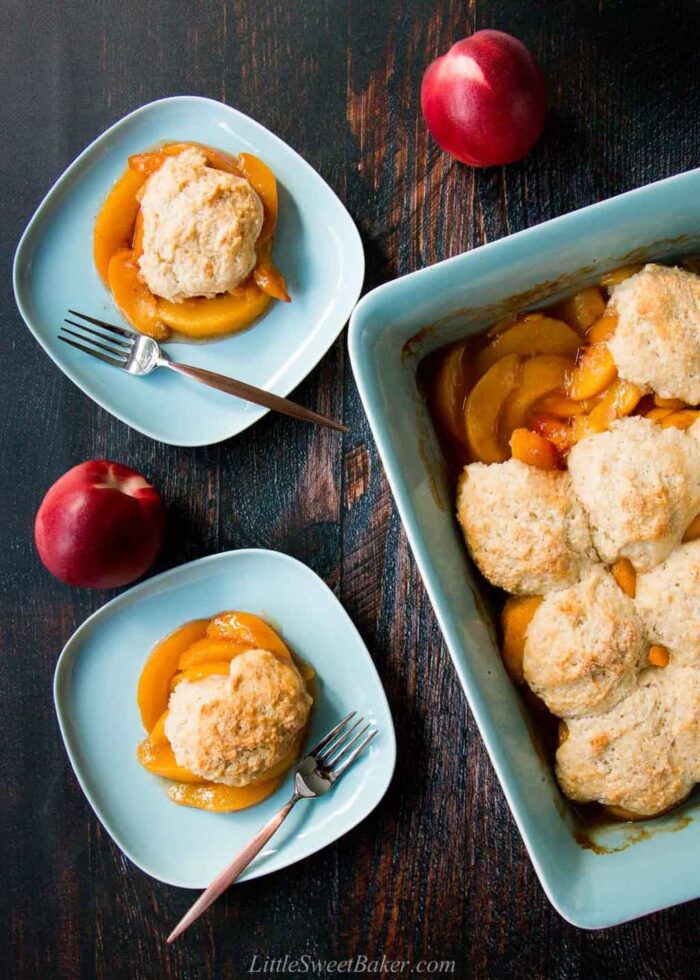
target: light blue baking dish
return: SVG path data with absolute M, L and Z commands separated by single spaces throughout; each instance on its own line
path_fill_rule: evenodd
M 700 896 L 700 798 L 697 793 L 675 813 L 642 824 L 607 826 L 592 833 L 597 852 L 576 842 L 572 816 L 546 763 L 538 755 L 531 740 L 524 706 L 502 667 L 492 626 L 480 594 L 484 582 L 470 563 L 453 516 L 454 507 L 436 437 L 416 385 L 416 368 L 421 357 L 445 343 L 478 331 L 512 310 L 534 307 L 596 280 L 604 271 L 638 258 L 666 258 L 700 251 L 700 173 L 697 169 L 577 211 L 381 286 L 367 295 L 352 313 L 349 342 L 353 370 L 406 531 L 466 696 L 534 865 L 550 901 L 569 922 L 584 928 L 603 928 Z

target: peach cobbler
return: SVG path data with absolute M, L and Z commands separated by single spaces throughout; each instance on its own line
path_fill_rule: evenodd
M 168 795 L 174 803 L 220 812 L 239 810 L 269 797 L 299 755 L 313 700 L 309 688 L 315 672 L 305 663 L 297 663 L 278 634 L 259 617 L 240 611 L 221 613 L 209 620 L 196 620 L 185 624 L 156 645 L 144 667 L 138 684 L 138 705 L 147 737 L 138 745 L 138 760 L 148 771 L 169 780 Z
M 290 301 L 285 281 L 271 259 L 277 216 L 277 185 L 273 172 L 255 156 L 243 152 L 235 158 L 213 148 L 193 143 L 173 143 L 129 157 L 127 170 L 116 183 L 101 208 L 94 228 L 93 251 L 96 268 L 122 314 L 135 329 L 156 339 L 166 339 L 172 332 L 191 339 L 208 339 L 244 329 L 265 312 L 273 299 Z
M 445 347 L 422 362 L 419 379 L 456 484 L 457 515 L 470 554 L 485 578 L 507 594 L 502 614 L 502 654 L 507 671 L 538 711 L 560 720 L 555 772 L 564 794 L 578 803 L 598 802 L 618 817 L 639 818 L 660 814 L 681 802 L 700 779 L 700 354 L 700 282 L 695 261 L 675 267 L 656 264 L 628 266 L 606 274 L 600 281 L 549 307 L 508 317 L 481 335 Z

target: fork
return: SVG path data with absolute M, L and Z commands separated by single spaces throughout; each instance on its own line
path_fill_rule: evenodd
M 352 711 L 327 733 L 295 767 L 293 794 L 290 799 L 226 867 L 217 876 L 192 906 L 168 937 L 167 942 L 171 943 L 190 926 L 239 876 L 276 832 L 296 804 L 303 799 L 313 799 L 325 795 L 366 748 L 378 733 L 378 729 L 371 727 L 371 723 L 358 730 L 365 720 L 361 717 L 350 724 L 357 712 Z
M 58 339 L 71 346 L 104 362 L 136 376 L 146 376 L 159 367 L 165 367 L 209 386 L 283 414 L 302 420 L 344 432 L 349 431 L 347 426 L 304 407 L 292 401 L 246 383 L 205 369 L 173 361 L 153 338 L 136 333 L 70 309 L 70 314 L 90 323 L 93 328 L 65 317 L 64 323 L 78 329 L 72 330 L 62 324 Z

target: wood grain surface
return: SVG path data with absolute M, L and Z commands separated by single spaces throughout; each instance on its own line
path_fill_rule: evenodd
M 0 724 L 3 765 L 2 823 L 2 970 L 14 978 L 202 979 L 246 977 L 254 959 L 306 953 L 324 959 L 361 954 L 411 960 L 454 960 L 458 978 L 676 978 L 696 976 L 700 903 L 690 904 L 611 930 L 591 934 L 569 926 L 551 908 L 538 883 L 462 695 L 398 519 L 349 367 L 343 336 L 297 392 L 302 403 L 346 420 L 352 431 L 344 437 L 271 416 L 232 442 L 199 450 L 167 448 L 131 431 L 91 402 L 56 369 L 23 326 L 11 294 L 11 261 L 20 233 L 48 187 L 85 145 L 119 117 L 148 100 L 176 93 L 196 93 L 221 99 L 253 116 L 296 148 L 338 192 L 361 229 L 367 256 L 366 288 L 565 212 L 699 164 L 698 2 L 598 0 L 228 0 L 72 0 L 64 3 L 5 0 L 0 8 L 3 136 L 0 241 L 3 323 L 0 385 L 1 615 Z M 192 901 L 192 894 L 153 882 L 128 862 L 97 823 L 70 770 L 55 721 L 51 689 L 55 658 L 72 630 L 109 595 L 66 588 L 46 574 L 33 549 L 31 530 L 35 511 L 47 487 L 71 465 L 100 455 L 141 468 L 166 495 L 170 533 L 155 571 L 222 550 L 253 545 L 279 549 L 305 561 L 332 586 L 365 637 L 385 685 L 398 729 L 399 761 L 390 792 L 374 814 L 340 842 L 284 872 L 235 887 L 172 949 L 163 938 Z M 445 157 L 428 138 L 419 113 L 419 82 L 426 64 L 461 35 L 486 26 L 511 31 L 537 52 L 554 102 L 543 140 L 523 162 L 506 168 L 472 171 Z

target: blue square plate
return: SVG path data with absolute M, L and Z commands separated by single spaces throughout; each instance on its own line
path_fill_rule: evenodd
M 566 215 L 379 287 L 364 298 L 352 314 L 349 343 L 353 369 L 405 528 L 465 693 L 536 870 L 552 903 L 571 923 L 590 928 L 609 926 L 700 895 L 700 829 L 698 795 L 670 815 L 638 825 L 621 825 L 597 831 L 596 844 L 602 853 L 580 847 L 574 838 L 570 810 L 559 793 L 551 771 L 532 746 L 521 700 L 505 673 L 480 593 L 483 582 L 469 561 L 454 518 L 454 502 L 435 434 L 416 384 L 416 364 L 423 355 L 448 342 L 478 332 L 513 310 L 535 307 L 597 280 L 604 271 L 634 260 L 700 252 L 700 170 L 695 170 Z
M 137 745 L 144 736 L 136 701 L 137 681 L 153 644 L 185 622 L 235 608 L 257 613 L 279 631 L 291 648 L 316 669 L 319 682 L 319 701 L 313 712 L 309 746 L 353 709 L 377 725 L 381 733 L 326 797 L 298 805 L 283 827 L 241 878 L 252 878 L 278 870 L 317 851 L 353 828 L 373 810 L 385 793 L 393 773 L 396 751 L 392 720 L 381 682 L 363 641 L 340 603 L 321 579 L 299 561 L 277 552 L 251 549 L 225 553 L 191 562 L 139 584 L 103 606 L 76 631 L 59 657 L 53 691 L 61 731 L 75 773 L 98 818 L 119 847 L 142 870 L 168 884 L 203 889 L 291 795 L 291 773 L 272 797 L 249 809 L 230 814 L 210 813 L 173 804 L 166 795 L 165 782 L 142 768 L 136 758 Z
M 185 447 L 218 442 L 241 432 L 264 415 L 267 410 L 161 370 L 146 378 L 132 377 L 58 342 L 57 331 L 69 307 L 118 323 L 121 319 L 92 262 L 92 237 L 95 218 L 109 190 L 127 166 L 127 157 L 163 141 L 197 141 L 234 154 L 244 151 L 259 155 L 278 176 L 280 203 L 274 255 L 288 282 L 292 303 L 273 303 L 266 316 L 245 332 L 205 344 L 177 344 L 177 358 L 234 377 L 283 396 L 297 386 L 322 357 L 343 328 L 360 293 L 364 275 L 364 255 L 358 231 L 346 209 L 318 173 L 292 149 L 254 120 L 219 102 L 192 96 L 180 96 L 153 102 L 131 113 L 102 134 L 76 159 L 49 192 L 28 225 L 17 250 L 14 267 L 15 298 L 25 322 L 52 359 L 87 395 L 128 425 L 159 441 Z

